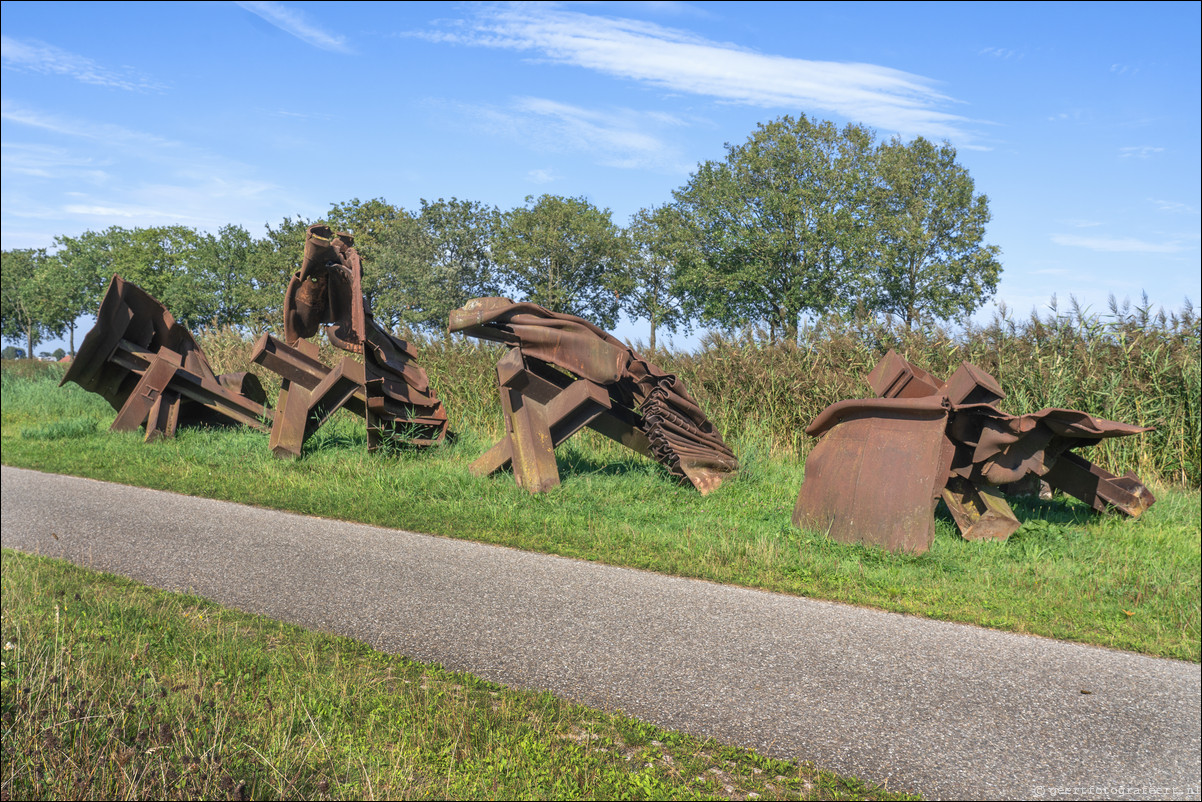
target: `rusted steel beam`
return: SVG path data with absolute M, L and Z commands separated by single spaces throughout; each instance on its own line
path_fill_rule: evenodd
M 612 336 L 579 317 L 555 313 L 535 304 L 515 303 L 505 298 L 478 298 L 451 313 L 449 331 L 506 344 L 512 349 L 498 364 L 498 390 L 506 425 L 506 436 L 472 464 L 472 472 L 487 476 L 512 464 L 518 484 L 535 492 L 555 486 L 559 481 L 552 450 L 585 425 L 610 438 L 660 462 L 678 479 L 692 483 L 703 494 L 712 490 L 739 468 L 736 458 L 679 380 L 659 370 Z M 544 436 L 551 445 L 550 453 L 545 446 Z
M 283 383 L 277 406 L 280 412 L 270 440 L 272 452 L 283 459 L 300 457 L 304 441 L 342 407 L 364 419 L 369 452 L 390 440 L 414 446 L 428 446 L 445 440 L 448 418 L 409 344 L 389 334 L 373 318 L 362 288 L 362 262 L 349 234 L 335 234 L 327 227 L 317 224 L 308 229 L 301 269 L 291 278 L 284 301 L 285 341 L 264 334 L 256 344 L 252 360 L 281 376 Z M 331 367 L 320 361 L 317 347 L 307 339 L 324 330 L 332 345 L 363 358 L 362 362 L 347 356 Z
M 1001 490 L 1032 476 L 1081 499 L 1098 510 L 1114 509 L 1138 517 L 1155 499 L 1133 473 L 1117 478 L 1070 450 L 1109 438 L 1144 433 L 1149 428 L 1099 419 L 1075 410 L 1048 409 L 1022 416 L 1008 415 L 996 406 L 1006 396 L 993 375 L 965 362 L 943 383 L 890 350 L 867 377 L 878 398 L 837 402 L 821 412 L 806 432 L 821 439 L 809 456 L 794 515 L 794 525 L 830 532 L 831 537 L 849 542 L 871 542 L 892 550 L 925 552 L 933 536 L 934 499 L 942 498 L 965 539 L 1005 539 L 1021 526 Z
M 969 540 L 984 540 L 988 539 L 1005 540 L 1022 525 L 1007 502 L 1000 489 L 984 485 L 976 485 L 959 477 L 951 477 L 942 491 L 942 497 L 963 537 Z
M 214 378 L 206 362 L 201 364 L 193 352 L 184 358 L 182 366 L 176 369 L 172 385 L 174 391 L 196 406 L 204 408 L 223 417 L 262 431 L 268 430 L 263 418 L 270 420 L 271 414 L 258 399 L 266 399 L 261 385 L 253 375 L 245 373 L 226 374 Z M 155 353 L 122 339 L 110 360 L 134 373 L 140 373 L 152 365 Z M 231 386 L 245 389 L 231 390 Z
M 1129 472 L 1122 477 L 1117 477 L 1074 453 L 1065 452 L 1042 477 L 1048 484 L 1091 505 L 1097 511 L 1104 512 L 1112 507 L 1132 517 L 1138 517 L 1156 501 L 1149 489 L 1141 483 L 1133 472 Z
M 164 349 L 152 357 L 148 366 L 129 395 L 110 428 L 114 431 L 135 431 L 146 422 L 152 408 L 166 390 L 182 363 L 182 358 L 168 349 Z M 152 428 L 147 426 L 147 438 L 151 436 Z
M 104 397 L 119 413 L 112 426 L 113 431 L 130 431 L 146 426 L 146 440 L 173 436 L 178 426 L 205 423 L 240 423 L 266 432 L 272 413 L 264 406 L 265 396 L 257 379 L 246 373 L 215 375 L 191 333 L 177 322 L 161 303 L 133 284 L 114 275 L 101 302 L 95 327 L 88 333 L 61 383 L 73 382 Z

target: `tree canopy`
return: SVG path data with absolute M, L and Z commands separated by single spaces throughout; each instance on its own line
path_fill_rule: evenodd
M 908 327 L 968 315 L 995 293 L 1000 273 L 999 248 L 984 242 L 990 208 L 950 144 L 925 140 L 877 142 L 871 129 L 796 116 L 761 123 L 743 144 L 727 144 L 725 158 L 701 163 L 668 203 L 635 213 L 624 231 L 586 198 L 544 194 L 506 212 L 475 201 L 453 198 L 420 202 L 420 210 L 407 210 L 380 198 L 333 203 L 325 219 L 331 227 L 352 233 L 365 264 L 363 289 L 382 325 L 442 329 L 450 312 L 475 296 L 505 294 L 614 328 L 621 312 L 650 323 L 650 347 L 655 348 L 659 330 L 691 330 L 694 324 L 765 328 L 773 339 L 795 340 L 804 316 L 860 311 L 893 317 Z M 109 278 L 117 272 L 159 299 L 189 328 L 231 325 L 252 333 L 279 328 L 283 293 L 291 275 L 299 268 L 306 229 L 313 221 L 288 216 L 257 238 L 239 225 L 224 225 L 213 234 L 182 226 L 108 229 L 55 238 L 53 250 L 5 251 L 3 338 L 24 340 L 30 351 L 38 339 L 73 329 L 76 317 L 94 310 Z
M 4 338 L 15 341 L 24 340 L 27 356 L 33 357 L 35 346 L 47 336 L 60 334 L 65 325 L 61 311 L 56 304 L 52 277 L 47 270 L 49 259 L 45 249 L 18 249 L 4 252 L 0 256 L 0 329 Z
M 868 227 L 865 213 L 872 174 L 872 133 L 862 126 L 848 125 L 841 130 L 829 122 L 813 122 L 801 114 L 760 125 L 744 145 L 727 145 L 726 159 L 702 163 L 686 185 L 675 192 L 675 205 L 693 232 L 692 247 L 682 255 L 682 281 L 693 307 L 705 321 L 728 327 L 752 324 L 766 325 L 773 334 L 795 339 L 802 313 L 821 313 L 848 305 L 848 278 L 862 266 Z
M 612 328 L 618 321 L 620 309 L 619 299 L 630 283 L 627 271 L 630 255 L 629 244 L 612 220 L 609 209 L 598 209 L 584 198 L 544 195 L 536 199 L 527 196 L 526 206 L 516 208 L 502 216 L 494 244 L 493 254 L 501 282 L 514 290 L 522 299 L 539 304 L 553 311 L 581 316 L 604 328 Z
M 674 205 L 691 231 L 678 250 L 679 278 L 690 310 L 709 323 L 727 327 L 762 324 L 775 337 L 795 340 L 802 315 L 858 310 L 898 316 L 907 324 L 971 313 L 995 291 L 1000 269 L 996 247 L 982 243 L 989 216 L 987 197 L 974 194 L 974 184 L 949 144 L 938 147 L 921 138 L 907 144 L 896 139 L 877 147 L 873 131 L 852 123 L 841 128 L 800 115 L 761 124 L 744 145 L 728 145 L 725 160 L 704 162 L 676 194 Z
M 895 139 L 881 146 L 877 154 L 878 176 L 873 209 L 876 272 L 866 294 L 870 308 L 899 317 L 909 329 L 918 322 L 970 314 L 995 292 L 1001 269 L 997 247 L 983 244 L 985 227 L 990 219 L 987 196 L 974 193 L 975 185 L 967 170 L 956 162 L 956 150 L 948 143 L 938 146 L 921 137 L 908 144 Z
M 678 267 L 680 256 L 690 251 L 689 231 L 677 209 L 666 205 L 650 209 L 643 209 L 634 215 L 626 231 L 633 245 L 630 266 L 630 288 L 621 300 L 622 309 L 632 318 L 649 320 L 650 325 L 649 346 L 652 351 L 657 348 L 657 330 L 662 327 L 674 331 L 681 327 L 690 329 L 690 321 L 684 310 Z

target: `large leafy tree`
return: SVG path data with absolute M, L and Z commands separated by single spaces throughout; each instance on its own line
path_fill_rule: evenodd
M 311 222 L 298 215 L 297 217 L 285 217 L 276 227 L 266 223 L 264 237 L 253 240 L 247 262 L 251 301 L 246 324 L 252 331 L 274 330 L 278 333 L 283 331 L 282 310 L 285 292 L 292 275 L 300 269 L 306 232 Z
M 66 315 L 54 295 L 54 279 L 51 260 L 44 249 L 18 249 L 3 251 L 0 255 L 0 332 L 6 340 L 26 343 L 26 357 L 33 357 L 35 346 L 48 336 L 56 336 L 64 330 Z
M 553 311 L 581 316 L 605 328 L 617 325 L 620 311 L 619 299 L 629 286 L 628 266 L 630 259 L 630 244 L 612 220 L 609 209 L 598 209 L 584 198 L 544 195 L 536 199 L 528 196 L 525 204 L 502 215 L 493 250 L 499 280 L 523 299 L 542 305 Z
M 956 162 L 956 151 L 948 142 L 938 146 L 921 137 L 906 145 L 896 138 L 880 147 L 877 156 L 878 183 L 874 192 L 876 271 L 864 294 L 869 308 L 898 317 L 910 329 L 915 323 L 970 314 L 995 292 L 1001 269 L 997 247 L 984 244 L 985 228 L 990 218 L 987 196 L 975 193 L 974 182 L 966 169 Z
M 445 328 L 449 314 L 473 297 L 496 294 L 499 290 L 493 270 L 491 243 L 499 216 L 496 209 L 479 203 L 452 198 L 433 202 L 422 199 L 420 213 L 398 220 L 380 240 L 375 268 L 387 277 L 396 293 L 396 301 L 391 308 L 394 314 L 387 320 L 375 315 L 384 322 L 436 329 Z
M 434 246 L 433 258 L 426 273 L 427 278 L 424 303 L 432 311 L 427 324 L 445 328 L 450 312 L 475 297 L 495 295 L 500 292 L 492 251 L 492 244 L 500 222 L 499 209 L 474 201 L 452 199 L 430 202 L 422 198 L 419 219 L 422 228 Z
M 249 233 L 241 226 L 228 224 L 221 227 L 216 234 L 206 233 L 199 235 L 196 256 L 189 270 L 195 273 L 194 279 L 212 295 L 210 323 L 220 326 L 232 326 L 257 331 L 255 310 L 257 305 L 255 278 L 252 274 L 252 256 L 254 245 Z
M 75 331 L 77 319 L 82 315 L 94 313 L 98 306 L 100 294 L 105 287 L 108 277 L 94 258 L 96 254 L 89 246 L 89 235 L 94 236 L 92 232 L 87 232 L 79 237 L 55 237 L 51 269 L 54 275 L 53 292 L 55 300 L 65 321 L 65 327 L 69 337 L 69 349 L 71 354 L 75 354 Z
M 411 244 L 417 227 L 415 217 L 411 213 L 380 198 L 363 201 L 355 198 L 346 202 L 333 204 L 327 216 L 327 224 L 333 229 L 353 234 L 356 249 L 364 261 L 363 291 L 372 307 L 373 314 L 381 323 L 392 324 L 403 319 L 409 293 L 407 277 L 408 265 L 402 265 L 395 254 L 385 254 L 386 250 L 395 248 L 398 242 Z
M 203 236 L 193 229 L 181 225 L 130 229 L 111 227 L 101 232 L 88 231 L 76 238 L 61 238 L 58 242 L 63 259 L 79 270 L 91 273 L 100 279 L 99 288 L 114 274 L 134 283 L 162 302 L 178 321 L 191 329 L 213 322 L 219 307 L 213 288 L 205 279 L 205 272 L 201 265 L 204 255 L 201 249 Z
M 725 160 L 703 162 L 685 186 L 675 192 L 675 205 L 692 231 L 692 246 L 683 252 L 680 277 L 691 305 L 705 321 L 726 327 L 764 324 L 774 338 L 796 339 L 801 316 L 851 306 L 853 294 L 848 279 L 860 269 L 870 241 L 869 197 L 873 165 L 873 132 L 862 126 L 849 124 L 840 130 L 831 122 L 811 120 L 800 114 L 796 119 L 786 116 L 758 127 L 745 144 L 728 146 Z
M 678 210 L 671 206 L 640 210 L 633 217 L 626 231 L 634 247 L 630 268 L 631 288 L 622 298 L 622 309 L 633 318 L 649 320 L 650 325 L 649 346 L 652 351 L 657 347 L 657 330 L 662 327 L 675 332 L 681 325 L 688 327 L 688 319 L 684 312 L 678 272 L 680 258 L 692 248 L 688 229 Z

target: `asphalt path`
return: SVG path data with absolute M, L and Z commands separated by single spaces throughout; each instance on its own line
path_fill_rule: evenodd
M 1202 672 L 1199 665 L 603 565 L 451 539 L 316 518 L 3 466 L 0 537 L 4 547 L 59 557 L 90 568 L 121 574 L 160 588 L 190 591 L 225 605 L 362 640 L 375 647 L 517 687 L 541 689 L 591 706 L 624 711 L 646 721 L 833 770 L 933 798 L 1198 798 L 1202 759 Z

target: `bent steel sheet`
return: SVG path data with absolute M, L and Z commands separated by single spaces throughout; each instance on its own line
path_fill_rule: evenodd
M 843 401 L 826 408 L 806 430 L 821 439 L 809 456 L 794 515 L 795 525 L 829 531 L 832 537 L 849 542 L 871 542 L 892 550 L 921 551 L 928 548 L 933 531 L 931 491 L 945 501 L 963 537 L 970 539 L 1005 539 L 1022 525 L 1005 500 L 1002 489 L 1033 476 L 1104 511 L 1112 509 L 1137 517 L 1156 500 L 1132 472 L 1117 478 L 1070 450 L 1111 438 L 1148 432 L 1150 428 L 1101 419 L 1077 410 L 1047 409 L 1021 416 L 1007 414 L 996 406 L 1006 395 L 993 375 L 966 362 L 944 383 L 890 350 L 868 376 L 868 383 L 880 398 Z M 938 426 L 919 412 L 923 406 L 942 410 Z
M 506 298 L 477 298 L 450 314 L 449 331 L 505 344 L 520 353 L 521 368 L 542 382 L 562 389 L 567 385 L 554 376 L 574 381 L 587 381 L 603 389 L 612 402 L 612 408 L 599 414 L 586 425 L 659 461 L 676 477 L 690 482 L 703 494 L 711 491 L 739 468 L 733 453 L 677 376 L 663 372 L 603 330 L 579 317 L 553 312 L 533 303 L 516 303 Z M 476 470 L 489 473 L 502 467 L 499 458 L 512 453 L 500 444 L 476 462 Z M 544 478 L 535 484 L 549 487 L 558 482 L 557 472 L 552 481 L 549 464 Z M 506 410 L 508 437 L 514 436 L 514 415 Z M 519 436 L 524 431 L 520 422 L 516 425 Z M 508 403 L 502 387 L 502 406 Z
M 272 413 L 264 406 L 265 394 L 258 380 L 250 373 L 233 373 L 216 376 L 190 331 L 178 323 L 162 303 L 134 284 L 114 275 L 99 306 L 96 325 L 90 330 L 60 384 L 70 381 L 105 398 L 119 412 L 112 428 L 116 431 L 131 431 L 146 425 L 146 440 L 173 436 L 178 425 L 238 423 L 265 430 Z
M 843 543 L 874 543 L 894 551 L 924 552 L 929 548 L 934 536 L 933 509 L 946 478 L 950 456 L 944 436 L 948 411 L 942 405 L 921 400 L 916 403 L 848 407 L 807 458 L 805 478 L 792 516 L 794 526 L 821 532 Z

